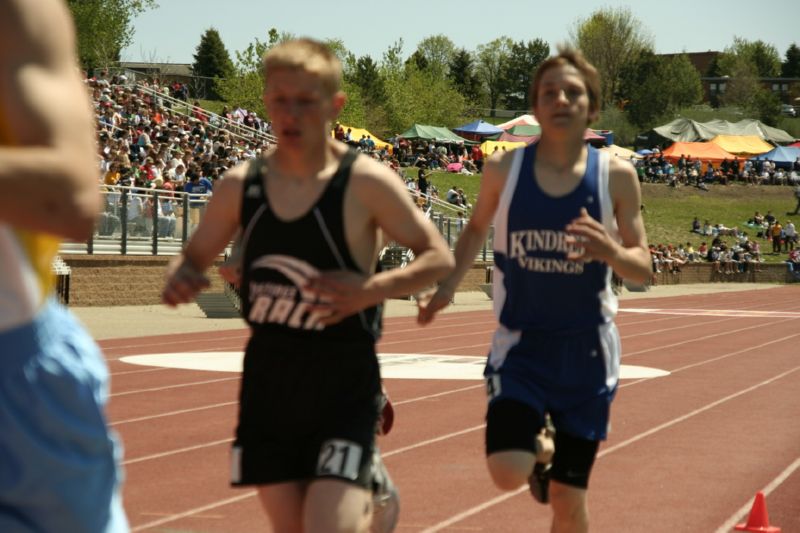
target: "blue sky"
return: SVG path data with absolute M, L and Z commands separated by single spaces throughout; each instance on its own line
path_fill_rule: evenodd
M 210 26 L 217 28 L 230 54 L 243 49 L 257 37 L 265 41 L 269 28 L 318 39 L 341 38 L 348 49 L 358 56 L 369 54 L 378 61 L 389 46 L 402 37 L 405 57 L 413 53 L 418 42 L 430 35 L 445 34 L 458 46 L 471 50 L 502 35 L 518 40 L 543 39 L 553 46 L 567 40 L 575 22 L 601 7 L 629 7 L 651 36 L 657 53 L 694 52 L 723 49 L 731 44 L 734 36 L 764 41 L 776 47 L 782 59 L 792 41 L 800 45 L 800 28 L 796 0 L 762 0 L 758 2 L 739 0 L 688 0 L 621 2 L 617 1 L 561 0 L 546 3 L 534 0 L 502 0 L 495 2 L 464 0 L 401 0 L 397 2 L 382 2 L 337 0 L 284 0 L 279 2 L 239 0 L 157 0 L 160 6 L 136 17 L 133 44 L 123 51 L 122 59 L 130 61 L 149 60 L 190 64 L 202 33 Z

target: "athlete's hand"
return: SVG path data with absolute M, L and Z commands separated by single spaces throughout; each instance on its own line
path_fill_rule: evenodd
M 326 316 L 318 321 L 325 325 L 335 324 L 352 315 L 379 302 L 369 284 L 370 276 L 351 271 L 340 270 L 322 272 L 317 277 L 310 279 L 306 288 L 315 294 L 317 301 L 310 309 Z
M 581 208 L 579 216 L 574 219 L 566 226 L 565 231 L 571 236 L 566 239 L 567 243 L 575 245 L 576 250 L 567 253 L 567 259 L 574 261 L 590 262 L 596 260 L 607 262 L 614 257 L 618 246 L 609 235 L 602 224 L 590 216 L 585 208 Z
M 170 307 L 174 307 L 179 304 L 191 302 L 198 293 L 210 285 L 208 278 L 201 272 L 196 269 L 185 257 L 180 256 L 173 260 L 170 264 L 167 271 L 167 278 L 165 286 L 162 292 L 162 302 Z
M 431 289 L 420 294 L 416 297 L 418 309 L 418 324 L 423 325 L 430 323 L 438 312 L 444 308 L 452 302 L 455 292 L 444 285 L 440 285 L 437 289 Z

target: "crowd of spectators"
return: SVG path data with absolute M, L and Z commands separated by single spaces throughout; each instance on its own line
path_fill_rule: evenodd
M 735 182 L 754 185 L 779 185 L 800 183 L 800 156 L 788 169 L 777 167 L 774 161 L 765 158 L 747 159 L 741 160 L 737 157 L 726 159 L 716 164 L 711 161 L 704 161 L 683 155 L 674 163 L 665 158 L 659 150 L 639 160 L 631 157 L 631 162 L 636 167 L 640 182 L 665 183 L 674 187 L 690 185 L 705 189 L 712 184 L 727 185 Z
M 214 183 L 227 169 L 268 149 L 271 143 L 262 133 L 269 133 L 269 123 L 260 120 L 252 113 L 239 109 L 231 111 L 225 108 L 220 116 L 192 106 L 190 114 L 178 113 L 168 97 L 189 98 L 184 84 L 159 84 L 158 80 L 134 85 L 124 75 L 110 76 L 101 75 L 85 81 L 95 107 L 98 137 L 98 161 L 106 195 L 106 207 L 98 228 L 99 235 L 110 235 L 121 227 L 121 215 L 125 216 L 130 235 L 150 235 L 154 211 L 157 216 L 160 237 L 175 237 L 185 205 L 175 193 L 190 193 L 188 218 L 190 231 L 198 222 L 207 197 L 213 193 Z M 155 201 L 151 191 L 159 191 L 159 201 Z M 127 198 L 123 209 L 123 198 Z

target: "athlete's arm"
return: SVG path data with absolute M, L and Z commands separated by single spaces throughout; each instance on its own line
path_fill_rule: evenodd
M 641 211 L 641 192 L 635 169 L 628 163 L 611 158 L 609 168 L 609 187 L 621 243 L 612 239 L 600 222 L 590 217 L 584 208 L 581 214 L 567 226 L 566 231 L 580 238 L 583 253 L 571 253 L 568 257 L 574 260 L 600 260 L 606 262 L 620 277 L 639 283 L 645 283 L 651 276 L 651 263 Z
M 357 273 L 341 271 L 325 273 L 311 282 L 310 287 L 321 297 L 330 302 L 323 305 L 333 314 L 322 322 L 330 325 L 362 309 L 382 302 L 387 298 L 415 293 L 449 273 L 454 265 L 446 243 L 435 227 L 414 204 L 407 188 L 394 172 L 384 166 L 360 157 L 354 166 L 350 185 L 359 203 L 365 209 L 371 225 L 384 233 L 387 240 L 392 240 L 414 251 L 415 258 L 407 267 L 389 270 L 366 277 Z
M 215 193 L 208 203 L 205 213 L 182 254 L 172 261 L 168 269 L 166 283 L 162 293 L 162 302 L 171 306 L 192 301 L 198 292 L 208 286 L 209 282 L 204 273 L 214 260 L 225 248 L 237 232 L 240 222 L 239 216 L 241 209 L 242 188 L 247 165 L 239 165 L 226 173 L 223 179 L 218 182 Z
M 486 238 L 498 205 L 513 158 L 513 151 L 487 159 L 484 166 L 478 198 L 469 221 L 460 235 L 455 248 L 455 269 L 441 281 L 437 290 L 430 298 L 424 297 L 419 303 L 418 321 L 423 324 L 430 322 L 438 311 L 447 306 L 451 301 L 460 282 L 471 267 Z
M 7 0 L 0 3 L 0 192 L 0 221 L 18 228 L 48 233 L 82 241 L 90 236 L 100 207 L 98 184 L 99 172 L 95 157 L 95 131 L 88 95 L 79 74 L 77 61 L 74 53 L 75 41 L 71 19 L 62 1 L 53 0 Z

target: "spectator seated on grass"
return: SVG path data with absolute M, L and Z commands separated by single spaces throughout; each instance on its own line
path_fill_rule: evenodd
M 787 260 L 785 261 L 789 272 L 792 273 L 795 279 L 800 279 L 800 247 L 795 246 L 789 253 Z

